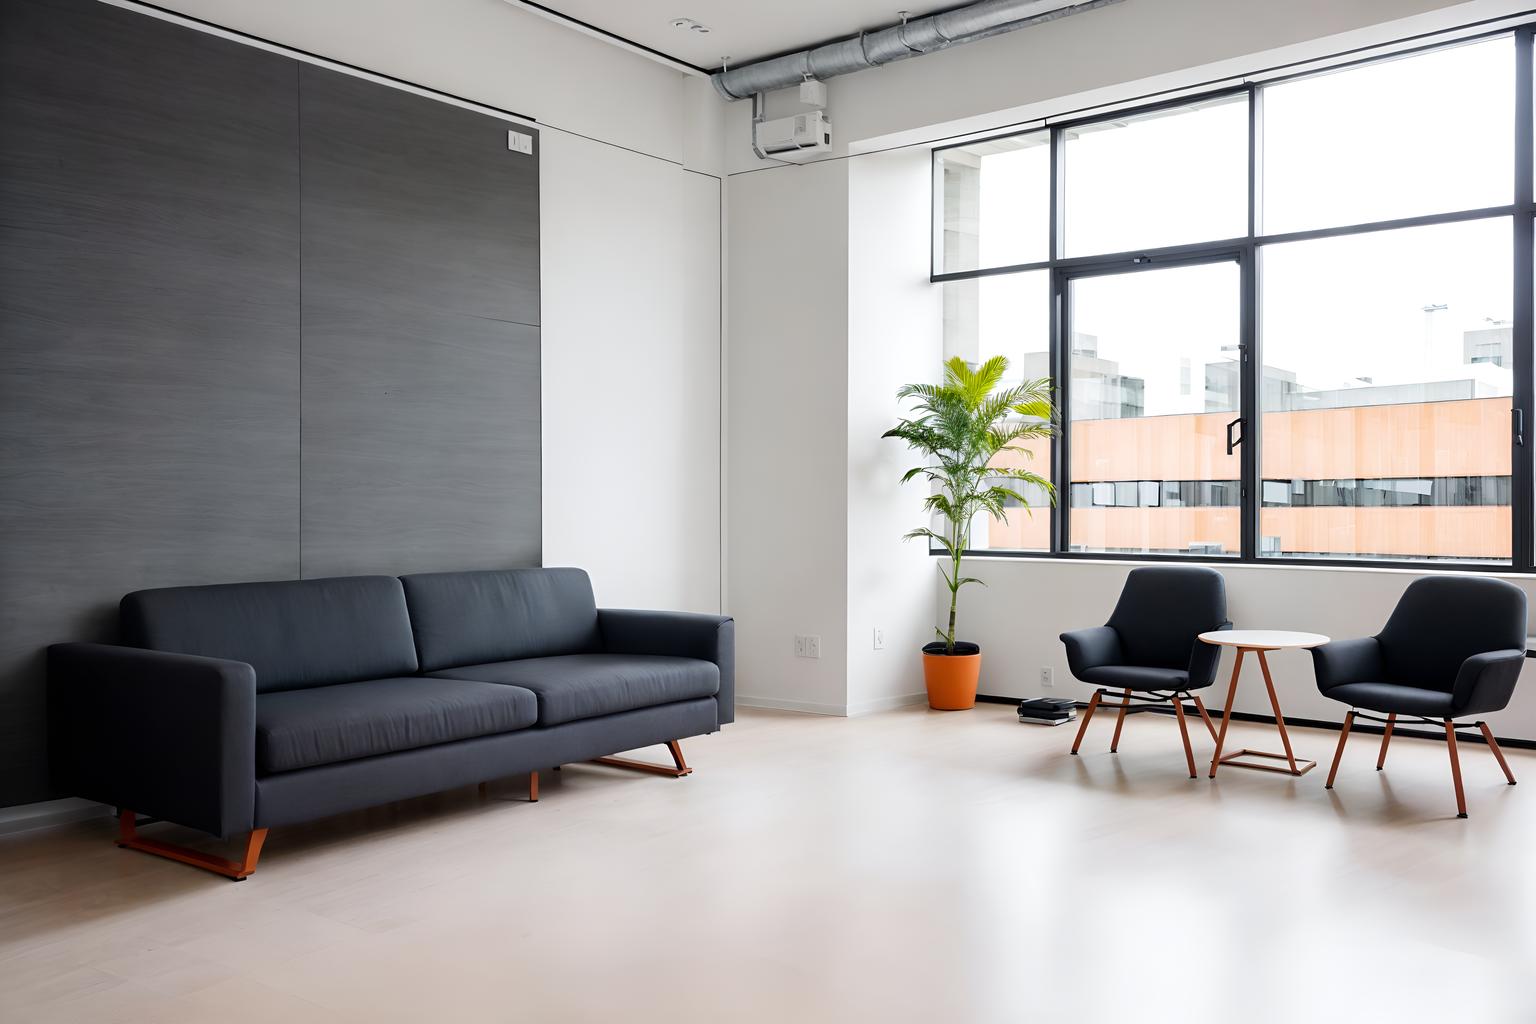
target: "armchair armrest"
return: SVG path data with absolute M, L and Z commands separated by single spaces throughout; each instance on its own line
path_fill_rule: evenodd
M 1502 710 L 1508 704 L 1525 659 L 1525 651 L 1521 649 L 1510 649 L 1476 654 L 1466 659 L 1459 668 L 1453 691 L 1453 706 L 1457 714 L 1479 714 Z
M 1193 687 L 1201 687 L 1209 685 L 1214 681 L 1222 651 L 1219 645 L 1206 643 L 1197 637 L 1194 642 L 1188 669 L 1189 685 Z M 1231 621 L 1225 621 L 1215 627 L 1215 631 L 1226 631 L 1232 628 Z
M 1379 641 L 1375 636 L 1335 641 L 1311 649 L 1316 680 L 1320 691 L 1324 693 L 1335 686 L 1364 681 L 1385 681 Z
M 695 658 L 712 662 L 719 668 L 720 686 L 717 696 L 719 725 L 734 722 L 734 621 L 731 617 L 696 613 L 621 609 L 598 609 L 598 619 L 605 649 L 609 653 L 642 654 Z
M 1065 646 L 1070 672 L 1081 681 L 1085 672 L 1097 667 L 1123 663 L 1123 655 L 1119 636 L 1113 628 L 1107 625 L 1060 633 L 1060 639 Z
M 252 829 L 255 789 L 255 670 L 246 663 L 101 644 L 70 643 L 50 646 L 47 657 L 51 763 L 55 783 L 68 792 L 226 837 Z

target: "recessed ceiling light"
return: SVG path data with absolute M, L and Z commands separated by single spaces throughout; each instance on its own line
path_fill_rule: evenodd
M 674 28 L 688 30 L 705 35 L 711 31 L 708 27 L 690 18 L 682 17 L 672 19 L 671 23 Z

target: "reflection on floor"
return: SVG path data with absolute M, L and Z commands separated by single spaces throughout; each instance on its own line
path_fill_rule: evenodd
M 21 1022 L 350 1021 L 874 1022 L 1536 1020 L 1536 870 L 1536 756 L 1509 750 L 1512 769 L 1531 785 L 1508 788 L 1485 746 L 1463 745 L 1470 820 L 1457 821 L 1443 743 L 1395 738 L 1385 773 L 1374 772 L 1375 742 L 1356 741 L 1330 794 L 1319 770 L 1301 779 L 1234 770 L 1189 781 L 1173 721 L 1146 715 L 1128 721 L 1118 756 L 1107 754 L 1109 728 L 1091 730 L 1079 758 L 1067 757 L 1073 730 L 1020 726 L 1007 706 L 950 714 L 911 709 L 852 720 L 749 711 L 723 734 L 684 744 L 695 775 L 675 781 L 580 765 L 545 775 L 542 802 L 527 804 L 519 780 L 464 790 L 271 834 L 258 874 L 241 884 L 111 846 L 108 819 L 0 840 L 0 1020 Z M 1326 762 L 1337 734 L 1295 729 L 1296 753 Z M 1268 748 L 1272 728 L 1234 724 L 1235 744 Z M 1198 729 L 1196 757 L 1211 750 Z

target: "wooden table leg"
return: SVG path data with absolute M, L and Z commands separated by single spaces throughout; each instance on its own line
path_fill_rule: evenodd
M 1302 775 L 1314 768 L 1316 762 L 1309 760 L 1298 761 L 1294 754 L 1265 655 L 1267 648 L 1250 648 L 1238 647 L 1238 662 L 1234 666 L 1234 674 L 1222 720 L 1222 725 L 1211 767 L 1210 776 L 1214 778 L 1218 765 L 1225 764 L 1237 767 L 1289 775 L 1294 777 Z M 1233 713 L 1238 672 L 1242 655 L 1250 651 L 1257 655 L 1267 692 L 1284 750 L 1282 754 L 1244 748 L 1226 755 L 1222 753 L 1227 726 Z M 1283 766 L 1267 763 L 1265 761 L 1283 762 Z M 1242 760 L 1246 758 L 1262 760 Z
M 1264 650 L 1258 650 L 1257 655 L 1258 659 L 1288 764 L 1292 774 L 1299 774 L 1296 762 L 1289 739 L 1282 712 L 1278 701 L 1265 655 Z
M 1220 727 L 1216 740 L 1215 750 L 1209 772 L 1209 777 L 1214 779 L 1220 761 L 1237 688 L 1240 671 L 1246 650 L 1239 647 L 1236 651 L 1234 664 Z

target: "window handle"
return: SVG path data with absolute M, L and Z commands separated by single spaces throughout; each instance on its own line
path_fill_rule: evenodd
M 1512 409 L 1513 421 L 1514 445 L 1524 447 L 1523 428 L 1523 410 L 1519 408 Z
M 1233 430 L 1243 422 L 1242 418 L 1240 417 L 1233 420 L 1226 425 L 1226 451 L 1228 455 L 1233 454 L 1237 445 L 1243 443 L 1243 437 L 1239 436 L 1234 439 Z

